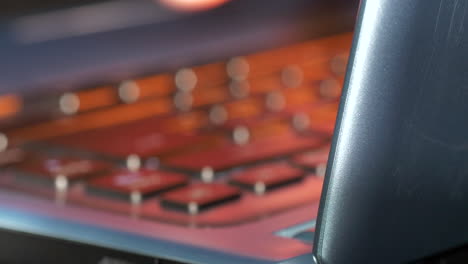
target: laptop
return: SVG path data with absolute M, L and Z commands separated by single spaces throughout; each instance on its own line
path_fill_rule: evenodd
M 1 156 L 0 195 L 0 261 L 8 263 L 285 263 L 398 263 L 435 261 L 425 257 L 461 247 L 468 239 L 465 227 L 463 165 L 463 117 L 454 113 L 464 113 L 463 92 L 459 88 L 463 78 L 454 71 L 463 66 L 464 2 L 413 1 L 396 5 L 389 0 L 363 1 L 354 31 L 357 1 L 283 1 L 237 0 L 208 11 L 193 13 L 177 11 L 154 1 L 11 1 L 4 10 L 0 38 L 2 54 L 0 89 Z M 448 169 L 454 177 L 442 177 Z M 446 94 L 446 84 L 455 92 Z M 433 45 L 419 45 L 426 40 Z

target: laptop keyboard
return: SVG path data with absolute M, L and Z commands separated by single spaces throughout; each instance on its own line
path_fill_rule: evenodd
M 223 62 L 184 68 L 168 73 L 144 76 L 114 84 L 80 90 L 58 96 L 60 113 L 39 121 L 5 129 L 11 147 L 2 153 L 1 162 L 4 168 L 0 180 L 0 188 L 53 201 L 59 199 L 61 203 L 169 223 L 194 226 L 225 226 L 258 219 L 309 203 L 318 202 L 333 131 L 351 38 L 351 33 L 309 41 L 301 44 L 261 53 L 232 58 Z

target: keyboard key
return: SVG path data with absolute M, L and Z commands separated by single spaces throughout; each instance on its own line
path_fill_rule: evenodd
M 229 79 L 226 72 L 224 63 L 215 63 L 204 65 L 197 66 L 193 68 L 193 70 L 197 77 L 197 86 L 195 90 L 200 89 L 205 89 L 206 87 L 210 87 L 223 84 Z
M 263 194 L 268 191 L 288 184 L 300 181 L 304 176 L 304 172 L 300 169 L 294 167 L 284 162 L 272 163 L 251 168 L 235 174 L 232 177 L 231 182 L 236 185 L 247 188 L 259 195 Z
M 293 109 L 288 113 L 292 115 L 292 124 L 298 131 L 302 132 L 307 131 L 311 131 L 327 135 L 332 135 L 334 131 L 335 124 L 338 108 L 338 103 L 328 103 L 312 106 L 308 106 L 300 108 Z
M 292 161 L 297 165 L 309 168 L 315 168 L 319 165 L 322 164 L 326 164 L 328 159 L 328 151 L 310 151 L 293 156 Z
M 59 141 L 64 144 L 64 145 L 97 152 L 122 158 L 126 158 L 130 155 L 136 155 L 145 158 L 154 155 L 158 155 L 178 149 L 191 144 L 195 144 L 197 141 L 202 140 L 202 137 L 189 134 L 166 134 L 158 132 L 150 132 L 143 134 L 139 134 L 137 130 L 129 130 L 127 131 L 116 131 L 114 133 L 95 135 L 76 135 L 75 139 L 69 137 L 69 141 Z
M 321 106 L 320 106 L 313 110 L 308 113 L 311 121 L 311 130 L 318 132 L 325 133 L 330 135 L 333 134 L 337 114 L 338 110 L 338 104 L 326 104 Z
M 29 126 L 21 127 L 12 130 L 9 134 L 14 141 L 35 140 L 57 137 L 102 128 L 144 119 L 152 116 L 165 114 L 169 113 L 172 109 L 171 101 L 166 98 L 158 99 L 152 100 L 146 100 L 132 104 L 118 105 L 118 106 L 85 113 L 74 116 L 49 121 Z
M 229 130 L 234 131 L 236 128 L 243 127 L 247 128 L 249 130 L 252 139 L 264 138 L 264 137 L 281 134 L 286 132 L 286 131 L 290 130 L 290 126 L 287 122 L 285 118 L 275 115 L 270 115 L 264 116 L 244 119 L 234 120 L 225 124 L 223 127 Z
M 236 99 L 240 99 L 245 98 L 249 95 L 250 91 L 250 85 L 248 81 L 246 80 L 233 80 L 229 83 L 228 88 L 229 86 L 229 91 L 232 97 Z
M 221 125 L 225 123 L 228 117 L 228 114 L 225 108 L 221 105 L 215 105 L 211 107 L 209 111 L 209 119 L 212 124 L 217 125 Z
M 70 179 L 79 179 L 84 178 L 90 175 L 98 173 L 106 170 L 110 168 L 110 164 L 105 162 L 98 161 L 85 159 L 73 158 L 37 158 L 32 161 L 27 162 L 24 164 L 20 165 L 20 169 L 27 171 L 40 175 L 51 178 L 55 177 L 59 175 L 63 175 Z
M 207 89 L 204 89 L 194 90 L 191 95 L 192 95 L 192 99 L 193 101 L 192 106 L 194 107 L 198 107 L 220 103 L 225 101 L 229 98 L 229 94 L 228 90 L 224 87 L 219 86 L 221 87 L 215 87 Z
M 106 107 L 114 105 L 118 103 L 118 97 L 116 92 L 114 88 L 109 86 L 101 87 L 92 89 L 81 91 L 76 94 L 78 101 L 79 99 L 79 104 L 77 112 L 82 112 L 92 110 L 103 107 Z
M 322 81 L 321 80 L 319 87 L 319 94 L 322 99 L 327 100 L 338 100 L 342 92 L 342 83 L 339 81 L 335 79 L 326 79 Z
M 207 114 L 203 111 L 191 111 L 193 112 L 183 113 L 173 116 L 165 118 L 162 118 L 158 121 L 155 120 L 154 122 L 157 122 L 158 126 L 155 130 L 160 131 L 171 133 L 177 133 L 190 132 L 201 128 L 205 126 L 209 123 L 209 118 Z
M 167 208 L 178 210 L 181 210 L 190 214 L 196 214 L 204 210 L 239 198 L 241 195 L 240 191 L 235 187 L 217 183 L 213 183 L 211 184 L 195 184 L 185 188 L 168 193 L 162 197 L 161 205 Z
M 24 161 L 26 159 L 27 155 L 22 149 L 18 148 L 12 148 L 0 152 L 0 167 L 4 167 L 12 165 L 17 164 Z
M 261 76 L 257 78 L 253 78 L 248 80 L 249 85 L 251 94 L 261 94 L 273 91 L 280 90 L 284 87 L 281 81 L 281 78 L 279 73 L 277 74 L 273 74 L 265 76 Z
M 162 171 L 158 170 L 150 170 L 146 169 L 137 171 L 131 171 L 123 169 L 121 170 L 115 171 L 108 175 L 91 180 L 87 186 L 88 191 L 94 194 L 107 195 L 118 198 L 127 199 L 133 203 L 140 203 L 144 199 L 150 196 L 164 192 L 187 184 L 188 180 L 186 176 L 182 174 Z
M 333 73 L 329 66 L 329 62 L 330 58 L 332 55 L 330 53 L 329 55 L 319 58 L 308 61 L 300 65 L 301 68 L 304 73 L 304 77 L 305 83 L 309 83 L 321 80 L 332 77 Z
M 66 93 L 62 94 L 58 100 L 58 104 L 61 112 L 67 115 L 71 115 L 110 106 L 115 105 L 119 102 L 117 95 L 114 88 L 110 86 L 104 86 L 91 89 L 88 89 L 74 93 Z
M 316 87 L 310 87 L 303 86 L 295 88 L 285 89 L 281 92 L 284 97 L 285 103 L 285 107 L 292 107 L 304 105 L 310 105 L 319 101 L 319 98 L 317 94 L 314 89 Z
M 163 117 L 151 118 L 121 125 L 69 135 L 51 140 L 53 143 L 100 153 L 118 157 L 124 158 L 130 155 L 137 155 L 141 157 L 147 157 L 153 155 L 158 155 L 168 152 L 190 145 L 196 144 L 201 141 L 206 140 L 206 136 L 190 133 L 190 131 L 201 127 L 208 122 L 208 118 L 203 112 L 192 112 L 168 117 Z
M 346 72 L 346 68 L 348 59 L 348 55 L 347 52 L 341 52 L 336 55 L 330 60 L 330 65 L 332 72 L 336 75 L 343 78 Z
M 18 165 L 18 169 L 24 172 L 28 173 L 28 175 L 40 177 L 45 179 L 56 180 L 59 178 L 66 182 L 80 180 L 97 175 L 109 169 L 111 165 L 105 162 L 86 159 L 63 157 L 52 157 L 48 158 L 44 157 L 37 157 Z
M 280 135 L 255 140 L 248 144 L 242 145 L 238 145 L 231 143 L 224 144 L 198 152 L 193 152 L 174 156 L 162 161 L 168 165 L 195 171 L 199 171 L 203 168 L 209 166 L 215 170 L 226 169 L 282 155 L 290 154 L 302 150 L 319 147 L 323 142 L 321 138 L 317 137 L 302 137 L 297 135 L 290 131 Z
M 259 127 L 264 125 L 281 123 L 286 121 L 286 118 L 280 115 L 272 114 L 267 114 L 269 115 L 256 116 L 249 118 L 244 118 L 232 120 L 229 121 L 224 124 L 223 127 L 231 130 L 238 126 L 244 126 L 249 128 L 252 129 L 255 127 Z
M 196 73 L 190 68 L 182 68 L 177 71 L 174 76 L 174 81 L 177 88 L 180 92 L 189 93 L 194 90 L 197 85 L 198 79 Z
M 143 98 L 163 96 L 168 95 L 174 91 L 175 89 L 174 81 L 172 76 L 168 74 L 163 74 L 159 75 L 151 76 L 135 80 L 134 83 L 138 89 L 138 98 Z
M 316 151 L 311 151 L 295 155 L 291 159 L 293 163 L 299 166 L 310 169 L 314 170 L 316 175 L 324 177 L 325 173 L 328 159 L 330 148 L 326 148 Z
M 262 102 L 261 98 L 257 97 L 252 97 L 231 102 L 224 105 L 227 113 L 227 119 L 230 120 L 240 119 L 254 117 L 252 116 L 257 116 L 263 113 L 265 109 Z

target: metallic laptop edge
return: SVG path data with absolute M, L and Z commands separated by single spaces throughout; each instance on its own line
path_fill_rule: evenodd
M 468 127 L 465 116 L 468 111 L 466 83 L 468 78 L 465 72 L 468 67 L 468 21 L 465 17 L 468 9 L 468 2 L 462 1 L 417 0 L 409 1 L 377 0 L 364 0 L 361 5 L 340 111 L 322 197 L 315 243 L 314 252 L 321 264 L 361 263 L 403 263 L 462 245 L 468 241 L 468 213 L 466 206 L 468 199 L 468 164 Z

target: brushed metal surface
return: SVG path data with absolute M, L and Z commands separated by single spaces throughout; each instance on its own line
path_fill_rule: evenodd
M 378 0 L 364 0 L 361 4 L 360 13 L 339 116 L 323 194 L 315 246 L 314 250 L 321 264 L 356 263 L 403 263 L 468 242 L 468 162 L 468 124 L 466 120 L 468 109 L 468 37 L 467 1 L 414 0 L 410 1 Z

